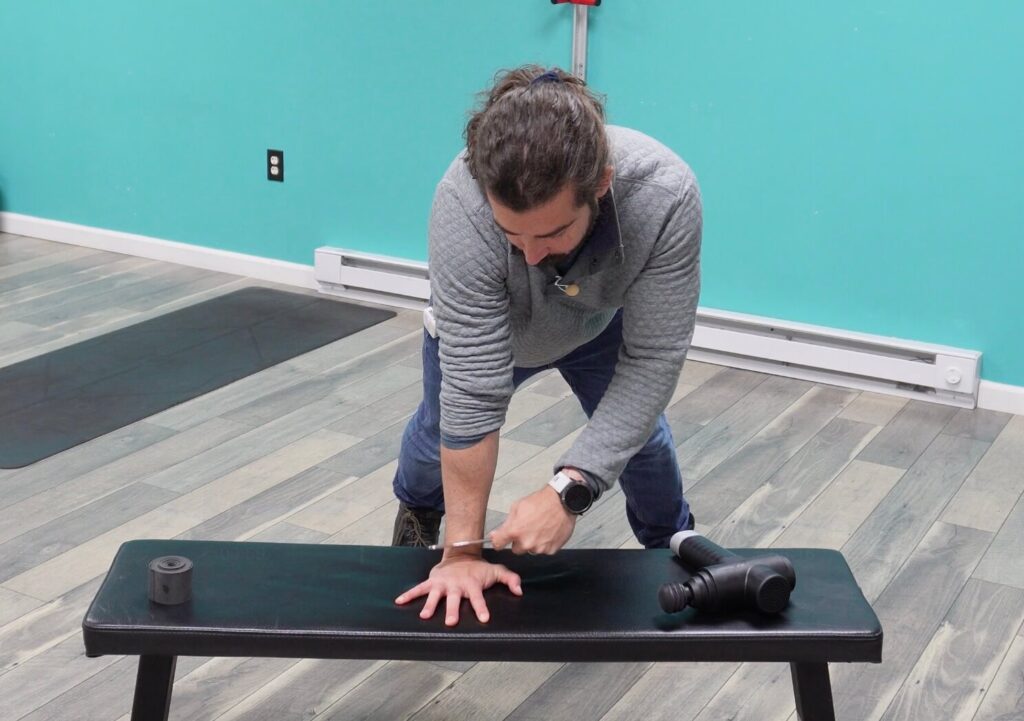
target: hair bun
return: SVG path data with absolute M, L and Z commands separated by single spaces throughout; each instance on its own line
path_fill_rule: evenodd
M 561 83 L 563 80 L 557 70 L 551 69 L 537 76 L 530 81 L 530 86 L 551 82 Z

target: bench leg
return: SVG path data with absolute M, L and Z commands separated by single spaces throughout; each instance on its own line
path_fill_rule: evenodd
M 798 718 L 802 721 L 835 721 L 835 716 L 828 667 L 827 663 L 794 663 L 790 663 Z
M 176 656 L 160 656 L 142 655 L 139 662 L 131 721 L 167 721 L 176 664 Z

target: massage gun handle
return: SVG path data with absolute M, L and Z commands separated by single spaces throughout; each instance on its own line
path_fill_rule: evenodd
M 741 560 L 738 555 L 716 544 L 706 537 L 694 531 L 681 531 L 672 536 L 670 546 L 677 556 L 689 570 L 694 571 L 709 566 L 717 565 L 732 560 Z

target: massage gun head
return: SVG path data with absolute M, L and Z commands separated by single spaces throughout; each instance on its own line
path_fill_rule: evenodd
M 667 613 L 675 613 L 683 610 L 690 605 L 693 599 L 693 593 L 689 585 L 681 583 L 669 583 L 661 586 L 658 595 L 658 602 L 663 611 Z
M 762 613 L 779 613 L 788 606 L 792 588 L 786 578 L 765 566 L 753 566 L 748 577 L 748 597 L 752 605 Z
M 750 608 L 765 613 L 778 613 L 788 605 L 790 594 L 795 586 L 795 573 L 789 559 L 776 554 L 744 559 L 731 551 L 721 547 L 695 531 L 679 531 L 670 540 L 670 548 L 692 575 L 686 582 L 663 585 L 659 591 L 659 603 L 665 612 L 674 613 L 689 607 L 712 611 L 728 608 Z

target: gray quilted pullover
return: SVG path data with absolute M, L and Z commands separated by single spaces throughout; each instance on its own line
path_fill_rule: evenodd
M 578 285 L 579 293 L 571 298 L 555 285 L 555 270 L 529 266 L 495 223 L 488 203 L 460 154 L 450 166 L 436 189 L 429 226 L 429 265 L 431 293 L 439 341 L 442 376 L 440 422 L 444 444 L 456 448 L 501 428 L 513 390 L 513 367 L 545 366 L 599 335 L 620 307 L 623 313 L 623 341 L 613 379 L 583 432 L 554 467 L 573 466 L 594 475 L 605 490 L 614 484 L 626 463 L 645 444 L 674 391 L 692 336 L 700 286 L 699 257 L 702 229 L 702 205 L 695 177 L 689 166 L 668 148 L 638 131 L 607 125 L 615 171 L 612 189 L 602 200 L 597 221 L 560 283 Z

